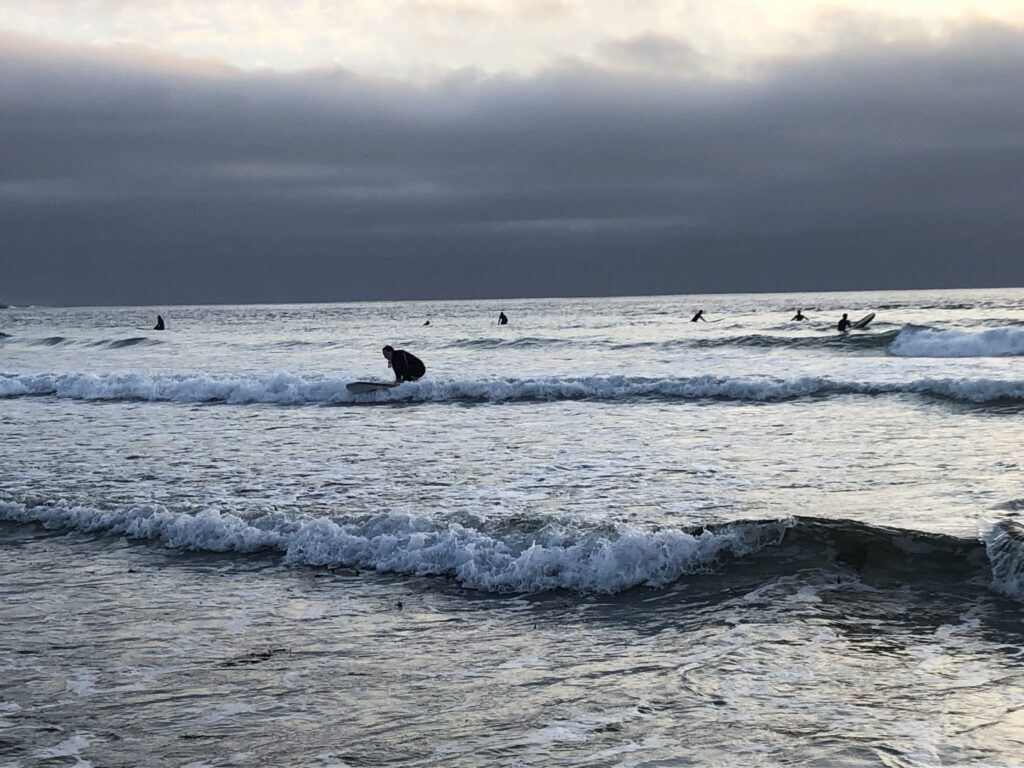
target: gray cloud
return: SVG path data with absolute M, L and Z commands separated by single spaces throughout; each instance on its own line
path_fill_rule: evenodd
M 1024 284 L 1024 85 L 1024 31 L 976 25 L 939 44 L 920 37 L 879 45 L 861 40 L 815 57 L 767 62 L 755 77 L 741 81 L 615 73 L 577 63 L 527 79 L 460 74 L 428 86 L 364 78 L 342 71 L 251 73 L 126 49 L 111 55 L 0 36 L 0 302 L 161 303 L 920 287 Z
M 609 40 L 600 46 L 599 55 L 611 65 L 644 71 L 673 75 L 697 74 L 704 66 L 704 58 L 694 45 L 689 41 L 662 34 L 649 33 L 632 38 Z

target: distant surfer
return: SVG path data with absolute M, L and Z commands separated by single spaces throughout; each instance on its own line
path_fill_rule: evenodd
M 164 320 L 161 315 L 158 314 L 157 319 L 156 326 L 155 324 L 154 330 L 160 331 L 165 330 L 165 324 Z
M 848 318 L 848 314 L 844 313 L 840 319 L 837 324 L 837 330 L 842 333 L 846 333 L 852 324 Z
M 691 322 L 703 321 L 707 322 L 704 316 L 704 309 L 698 309 L 695 315 L 691 318 Z
M 428 326 L 431 324 L 430 321 L 431 320 L 426 320 L 423 324 L 423 326 Z
M 501 325 L 508 325 L 508 319 L 503 311 L 499 313 L 498 324 Z
M 802 321 L 808 319 L 802 313 L 802 309 L 798 308 L 796 315 L 791 319 L 794 321 Z
M 417 357 L 403 350 L 397 350 L 389 345 L 382 348 L 383 355 L 389 361 L 388 366 L 395 372 L 396 383 L 416 381 L 424 375 L 426 371 L 424 363 Z

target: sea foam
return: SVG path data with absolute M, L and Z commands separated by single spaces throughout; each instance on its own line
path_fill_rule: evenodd
M 322 405 L 403 402 L 493 402 L 591 400 L 624 401 L 643 399 L 695 400 L 708 399 L 755 402 L 776 402 L 803 398 L 854 395 L 915 394 L 976 403 L 1024 401 L 1024 380 L 984 378 L 925 378 L 906 381 L 859 381 L 813 376 L 782 378 L 764 376 L 651 378 L 621 376 L 452 379 L 430 379 L 368 394 L 354 395 L 346 390 L 348 379 L 290 373 L 245 374 L 128 372 L 124 373 L 42 373 L 0 374 L 0 398 L 43 396 L 91 401 L 112 400 L 194 403 Z

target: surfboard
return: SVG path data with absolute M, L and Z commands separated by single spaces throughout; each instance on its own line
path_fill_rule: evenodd
M 875 316 L 875 312 L 872 312 L 855 322 L 851 324 L 850 328 L 859 329 L 863 329 L 873 320 Z
M 362 381 L 348 383 L 346 386 L 347 390 L 354 394 L 365 394 L 377 391 L 389 389 L 398 385 L 397 382 L 384 382 Z

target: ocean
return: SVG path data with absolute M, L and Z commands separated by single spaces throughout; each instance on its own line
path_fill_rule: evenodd
M 0 319 L 0 766 L 734 766 L 1004 766 L 1024 764 L 1024 289 L 296 305 L 3 309 Z M 385 343 L 414 353 L 428 366 L 423 380 L 363 396 L 347 392 L 348 381 L 392 378 L 380 350 Z M 834 325 L 842 313 L 877 316 L 866 329 L 839 335 Z M 709 322 L 689 322 L 699 307 Z

